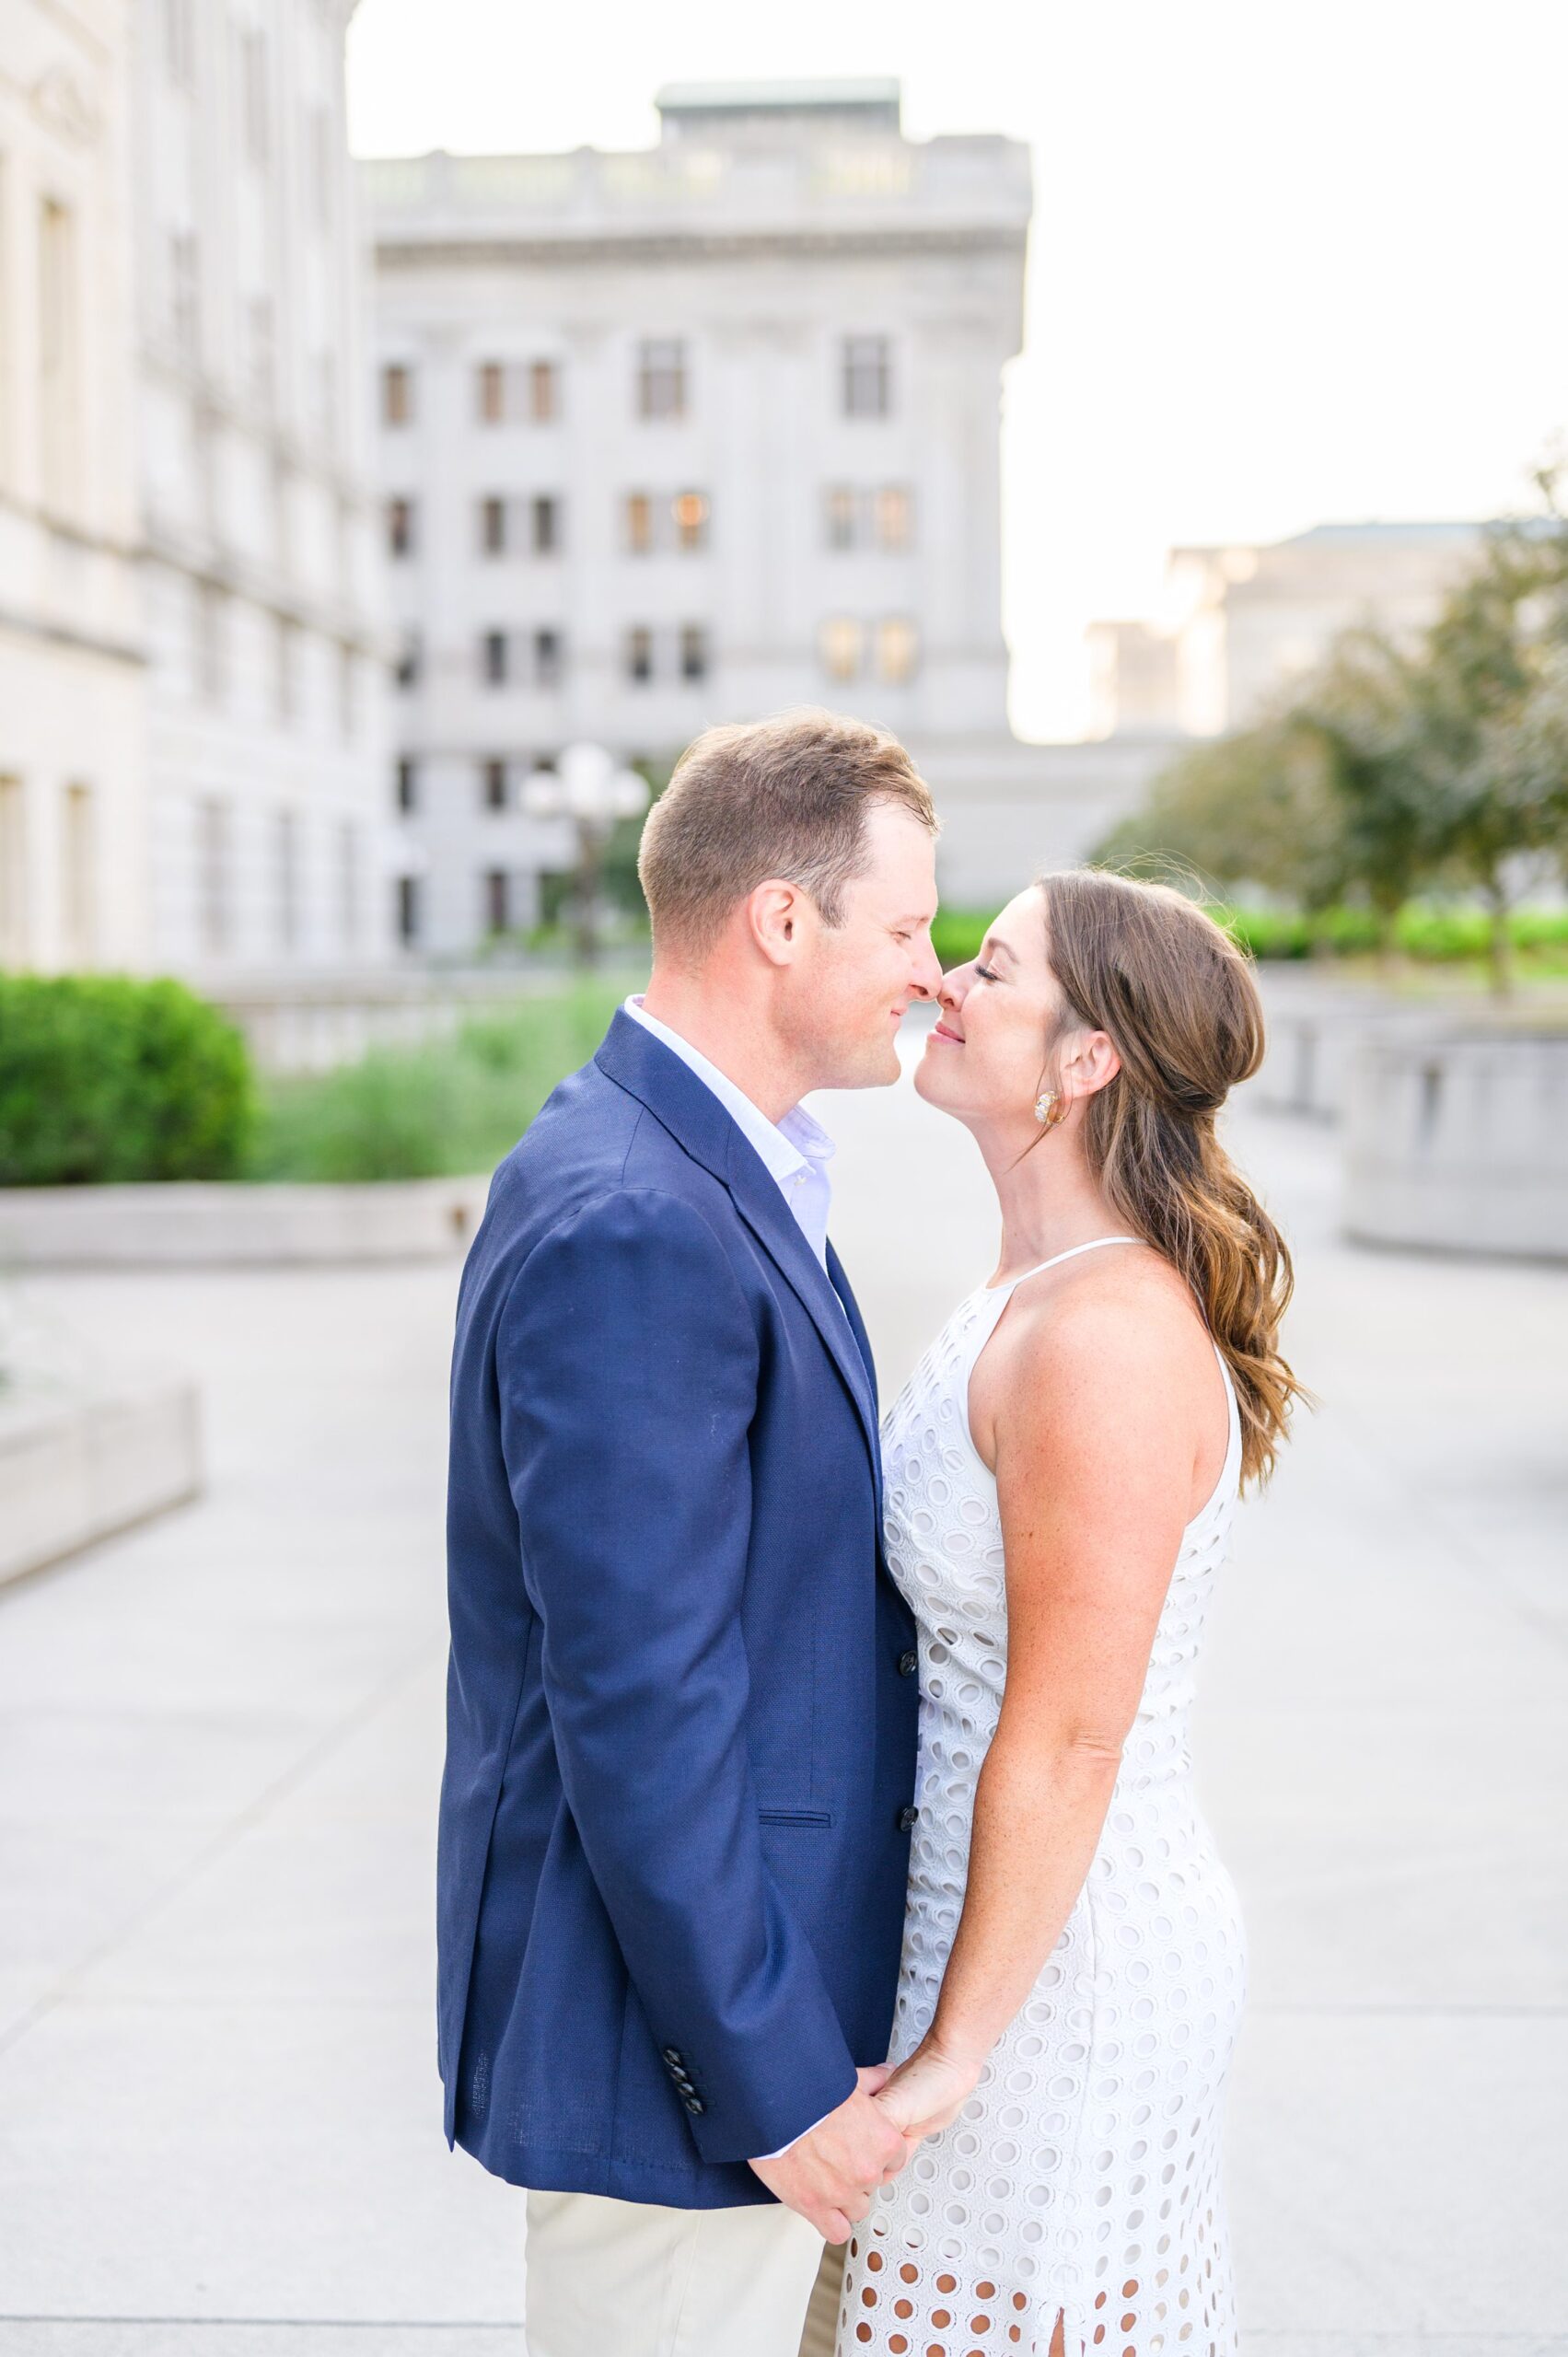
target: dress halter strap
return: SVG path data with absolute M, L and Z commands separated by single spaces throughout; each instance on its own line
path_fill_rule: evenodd
M 996 1293 L 1010 1292 L 1026 1280 L 1076 1255 L 1106 1246 L 1120 1244 L 1133 1244 L 1144 1240 L 1136 1237 L 1125 1235 L 1112 1235 L 1091 1239 L 1059 1253 L 998 1285 L 986 1288 L 988 1292 Z

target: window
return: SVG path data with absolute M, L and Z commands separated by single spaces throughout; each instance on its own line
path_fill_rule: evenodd
M 336 155 L 332 113 L 328 106 L 319 105 L 311 110 L 309 138 L 310 194 L 315 224 L 320 229 L 330 229 L 331 222 L 331 201 Z
M 630 553 L 649 553 L 653 546 L 653 504 L 647 493 L 627 493 L 624 504 L 624 527 L 626 546 Z
M 274 343 L 273 308 L 270 296 L 262 296 L 251 299 L 249 308 L 250 374 L 253 398 L 263 407 L 271 407 L 274 391 Z
M 394 683 L 401 690 L 411 690 L 418 683 L 422 667 L 422 644 L 417 632 L 410 632 L 405 637 L 394 668 Z
M 415 946 L 420 936 L 422 918 L 420 879 L 414 876 L 405 875 L 397 878 L 397 927 L 399 941 L 405 946 Z
M 382 370 L 382 421 L 387 426 L 400 427 L 412 422 L 413 412 L 413 372 L 406 364 L 387 364 Z
M 829 678 L 838 681 L 847 681 L 856 678 L 861 665 L 864 633 L 862 623 L 854 618 L 837 617 L 823 622 L 820 633 L 821 660 Z
M 679 635 L 679 668 L 682 679 L 688 682 L 701 681 L 706 678 L 709 667 L 708 658 L 707 632 L 703 626 L 696 624 L 682 625 Z
M 266 41 L 261 29 L 249 29 L 241 34 L 241 91 L 245 148 L 250 162 L 259 168 L 268 161 L 269 141 Z
M 489 496 L 482 500 L 480 510 L 480 544 L 482 554 L 498 555 L 505 553 L 506 542 L 506 503 L 502 497 Z
M 885 417 L 890 412 L 890 362 L 888 338 L 877 336 L 860 335 L 844 338 L 842 352 L 842 395 L 843 414 L 852 417 Z
M 530 503 L 530 532 L 532 552 L 539 556 L 557 552 L 561 540 L 561 503 L 557 497 L 549 494 L 534 496 Z
M 508 673 L 508 654 L 506 634 L 500 631 L 492 631 L 483 634 L 482 644 L 482 670 L 485 682 L 493 686 L 505 684 Z
M 386 504 L 388 553 L 396 560 L 411 554 L 413 543 L 413 505 L 407 497 L 394 497 Z
M 653 679 L 653 634 L 649 628 L 639 626 L 629 629 L 625 635 L 624 668 L 626 679 L 633 684 L 646 684 Z
M 164 0 L 163 13 L 164 28 L 165 68 L 168 80 L 178 87 L 188 87 L 192 80 L 194 59 L 193 0 Z
M 493 935 L 505 933 L 510 927 L 510 904 L 509 876 L 505 870 L 490 870 L 485 873 L 483 879 L 484 905 L 484 920 L 486 930 Z
M 64 788 L 62 819 L 62 918 L 64 946 L 69 962 L 76 968 L 92 965 L 96 945 L 96 835 L 91 789 L 84 784 L 69 784 Z
M 841 552 L 853 549 L 857 541 L 856 525 L 858 503 L 855 492 L 847 486 L 832 486 L 827 491 L 825 503 L 827 544 L 830 550 Z
M 912 678 L 917 663 L 917 635 L 913 622 L 902 618 L 889 618 L 877 622 L 876 637 L 877 676 L 885 682 L 900 683 Z
M 192 231 L 178 231 L 169 235 L 168 249 L 169 333 L 179 354 L 189 363 L 196 359 L 199 343 L 199 261 L 196 238 Z
M 877 491 L 875 506 L 877 540 L 883 551 L 899 552 L 909 549 L 912 540 L 912 497 L 906 486 L 886 485 Z
M 26 871 L 27 842 L 23 781 L 15 776 L 0 776 L 0 964 L 22 965 L 28 955 L 28 899 Z
M 337 673 L 339 733 L 344 742 L 352 742 L 356 726 L 358 665 L 354 648 L 344 643 L 339 649 Z
M 227 690 L 227 595 L 209 582 L 201 582 L 197 588 L 196 613 L 196 682 L 199 694 L 209 702 L 221 703 Z
M 273 814 L 273 885 L 276 941 L 279 947 L 286 951 L 296 946 L 298 929 L 298 886 L 297 822 L 293 812 L 282 811 Z
M 643 341 L 639 347 L 637 376 L 637 414 L 645 420 L 675 419 L 685 416 L 687 401 L 685 347 L 679 340 L 655 339 Z
M 561 635 L 555 629 L 545 628 L 533 633 L 533 656 L 536 684 L 541 689 L 553 690 L 561 684 L 563 665 Z
M 672 503 L 672 517 L 676 528 L 677 545 L 681 551 L 700 551 L 706 546 L 710 509 L 707 496 L 699 491 L 687 491 L 677 494 Z
M 416 762 L 412 757 L 400 757 L 396 764 L 395 782 L 396 807 L 400 813 L 406 815 L 415 812 L 418 807 L 418 774 Z
M 507 764 L 504 759 L 487 759 L 482 765 L 482 780 L 483 807 L 492 811 L 504 811 L 507 807 Z
M 52 504 L 70 503 L 77 489 L 79 320 L 75 216 L 67 206 L 45 198 L 40 205 L 38 261 L 39 344 L 38 374 L 44 500 Z
M 529 363 L 482 362 L 475 369 L 476 411 L 480 422 L 490 425 L 525 421 L 539 424 L 554 422 L 561 412 L 560 371 L 555 361 L 537 360 Z
M 229 946 L 231 918 L 229 817 L 226 806 L 215 799 L 203 799 L 196 807 L 196 869 L 198 936 L 203 955 L 223 956 Z
M 280 725 L 286 726 L 293 723 L 297 714 L 298 625 L 288 617 L 278 617 L 274 644 L 274 702 L 275 715 Z
M 353 820 L 344 820 L 339 828 L 337 842 L 338 911 L 341 937 L 345 947 L 352 948 L 356 945 L 359 930 L 359 882 L 360 875 L 359 830 Z

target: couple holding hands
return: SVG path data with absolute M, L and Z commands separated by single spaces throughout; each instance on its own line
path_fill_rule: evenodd
M 1002 910 L 976 959 L 943 976 L 934 955 L 935 810 L 903 748 L 855 720 L 807 712 L 696 739 L 646 823 L 640 862 L 655 940 L 652 978 L 500 1167 L 462 1279 L 452 1387 L 448 1731 L 439 1854 L 440 2050 L 448 2136 L 527 2194 L 528 2357 L 794 2357 L 801 2346 L 861 2357 L 1226 2357 L 1237 2345 L 1221 2183 L 1221 2108 L 1246 1969 L 1236 1898 L 1192 1797 L 1187 1718 L 1206 1609 L 1241 1484 L 1267 1475 L 1298 1388 L 1277 1346 L 1292 1275 L 1284 1242 L 1216 1139 L 1215 1114 L 1262 1055 L 1262 1014 L 1246 959 L 1203 912 L 1170 890 L 1086 870 L 1047 875 Z M 828 1235 L 832 1144 L 802 1100 L 898 1079 L 898 1027 L 913 1000 L 939 1003 L 914 1086 L 975 1137 L 1002 1206 L 1000 1264 L 958 1306 L 883 1419 L 865 1327 Z

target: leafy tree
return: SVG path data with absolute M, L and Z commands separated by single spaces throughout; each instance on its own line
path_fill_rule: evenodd
M 1512 986 L 1510 911 L 1535 863 L 1568 849 L 1568 526 L 1554 509 L 1554 478 L 1539 478 L 1549 504 L 1547 517 L 1533 523 L 1506 525 L 1490 536 L 1481 566 L 1452 591 L 1427 636 L 1411 702 L 1411 759 L 1432 811 L 1434 866 L 1450 880 L 1479 891 L 1488 911 L 1493 986 L 1501 994 Z

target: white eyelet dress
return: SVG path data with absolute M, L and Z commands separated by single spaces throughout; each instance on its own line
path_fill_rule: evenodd
M 1222 1357 L 1231 1430 L 1224 1470 L 1210 1501 L 1183 1532 L 1146 1678 L 1095 1859 L 1059 1942 L 957 2120 L 922 2146 L 857 2227 L 847 2258 L 836 2357 L 1046 2357 L 1059 2311 L 1068 2357 L 1226 2357 L 1238 2347 L 1221 2189 L 1222 2097 L 1244 1994 L 1245 1950 L 1235 1895 L 1193 1801 L 1187 1722 L 1208 1599 L 1226 1547 L 1240 1476 L 1240 1424 L 1234 1388 Z M 963 1901 L 976 1780 L 998 1718 L 1007 1665 L 1004 1554 L 995 1484 L 971 1444 L 968 1399 L 970 1373 L 1020 1278 L 966 1298 L 916 1368 L 884 1422 L 889 1562 L 920 1624 L 920 1777 L 892 2060 L 906 2058 L 928 2029 Z M 1136 1239 L 1103 1237 L 1075 1250 Z

